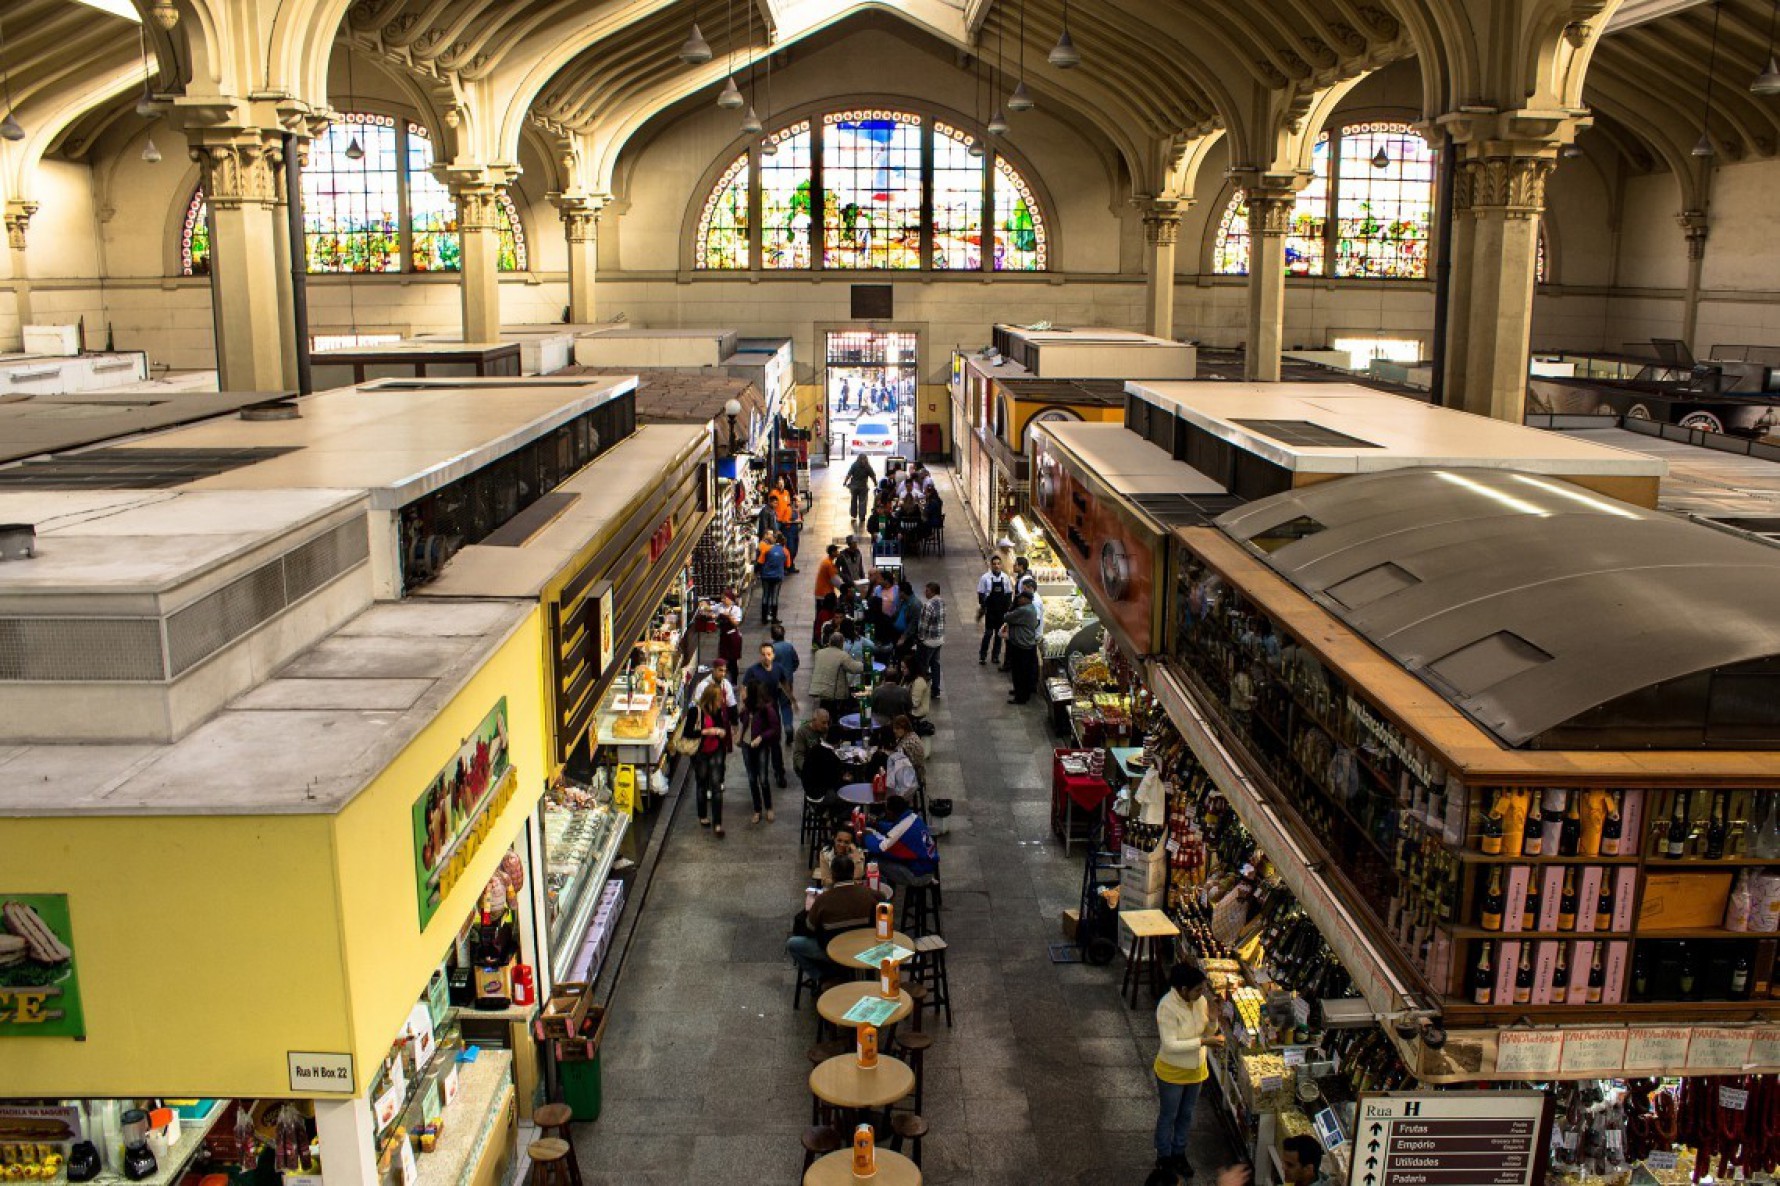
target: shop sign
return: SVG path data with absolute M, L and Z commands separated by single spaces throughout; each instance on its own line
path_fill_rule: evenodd
M 1410 1093 L 1362 1097 L 1357 1114 L 1349 1186 L 1433 1186 L 1442 1182 L 1469 1186 L 1529 1186 L 1540 1177 L 1548 1101 L 1544 1093 L 1532 1091 Z
M 68 1106 L 53 1106 L 9 1105 L 0 1107 L 0 1144 L 35 1143 L 60 1144 L 79 1139 L 83 1132 L 79 1110 Z
M 1392 754 L 1425 786 L 1431 788 L 1439 786 L 1443 780 L 1440 771 L 1427 757 L 1421 748 L 1408 740 L 1395 726 L 1377 716 L 1368 704 L 1351 694 L 1347 695 L 1347 705 L 1350 717 L 1381 745 Z
M 518 779 L 506 777 L 509 772 L 507 701 L 502 697 L 412 807 L 412 821 L 420 924 L 423 931 L 485 840 L 488 831 L 513 794 Z
M 65 894 L 0 894 L 0 1037 L 86 1037 L 68 900 Z
M 294 1052 L 287 1053 L 287 1061 L 290 1089 L 294 1096 L 308 1096 L 318 1093 L 354 1095 L 353 1057 L 350 1053 Z

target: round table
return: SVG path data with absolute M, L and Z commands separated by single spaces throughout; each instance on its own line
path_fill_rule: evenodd
M 885 1108 L 912 1094 L 916 1077 L 908 1064 L 892 1056 L 880 1055 L 877 1066 L 869 1070 L 858 1067 L 857 1054 L 850 1052 L 824 1061 L 812 1070 L 809 1077 L 810 1090 L 817 1098 L 834 1107 L 854 1111 Z
M 880 942 L 873 926 L 847 931 L 829 940 L 826 950 L 829 961 L 840 965 L 874 972 L 878 970 L 877 965 L 862 963 L 857 957 Z M 915 947 L 914 939 L 899 931 L 894 931 L 891 941 L 906 949 L 913 951 Z
M 869 1182 L 877 1186 L 920 1186 L 923 1180 L 921 1171 L 907 1156 L 879 1146 L 874 1152 L 876 1175 L 868 1179 L 857 1179 L 853 1173 L 853 1150 L 849 1147 L 817 1159 L 805 1173 L 802 1179 L 804 1186 L 857 1186 L 862 1182 Z
M 856 806 L 865 807 L 874 806 L 875 798 L 872 782 L 861 782 L 844 785 L 837 790 L 837 796 L 843 801 Z
M 824 992 L 818 1000 L 818 1010 L 821 1017 L 834 1026 L 844 1028 L 856 1028 L 857 1023 L 843 1020 L 844 1015 L 864 997 L 878 995 L 878 985 L 876 979 L 839 985 Z M 894 1025 L 907 1018 L 913 1009 L 913 1001 L 906 990 L 899 990 L 897 1007 L 883 1024 Z
M 842 715 L 838 723 L 841 729 L 848 732 L 859 733 L 864 731 L 859 712 Z M 890 719 L 874 712 L 872 719 L 872 729 L 877 730 L 888 728 L 890 724 Z

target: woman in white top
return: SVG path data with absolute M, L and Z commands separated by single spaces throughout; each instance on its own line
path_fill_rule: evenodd
M 1156 1014 L 1160 1043 L 1153 1066 L 1159 1097 L 1159 1112 L 1154 1135 L 1157 1158 L 1155 1178 L 1172 1182 L 1174 1174 L 1191 1174 L 1186 1162 L 1186 1149 L 1197 1099 L 1207 1075 L 1206 1048 L 1221 1046 L 1223 1039 L 1206 1000 L 1206 976 L 1198 968 L 1178 963 L 1170 969 L 1170 989 L 1158 1004 Z

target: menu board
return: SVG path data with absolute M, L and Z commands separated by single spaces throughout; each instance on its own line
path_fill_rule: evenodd
M 1547 1097 L 1538 1091 L 1414 1093 L 1362 1096 L 1359 1103 L 1349 1186 L 1438 1186 L 1461 1183 L 1465 1186 L 1531 1186 L 1537 1179 L 1545 1137 Z

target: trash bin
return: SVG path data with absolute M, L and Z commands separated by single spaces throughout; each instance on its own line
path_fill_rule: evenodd
M 559 1080 L 563 1102 L 571 1108 L 573 1119 L 578 1122 L 588 1122 L 598 1120 L 601 1110 L 601 1057 L 596 1053 L 592 1059 L 559 1062 Z

